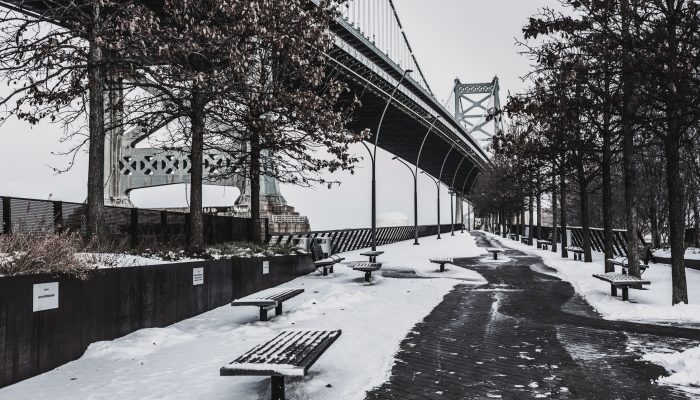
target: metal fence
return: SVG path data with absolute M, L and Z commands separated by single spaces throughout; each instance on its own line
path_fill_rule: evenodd
M 312 240 L 318 238 L 330 238 L 331 242 L 331 254 L 340 253 L 370 247 L 371 245 L 371 228 L 363 228 L 361 229 L 354 229 L 323 231 L 317 231 L 305 233 L 276 234 L 272 234 L 269 239 L 270 244 L 290 244 L 295 239 L 308 238 Z M 400 227 L 389 227 L 377 228 L 376 232 L 378 245 L 384 245 L 414 239 L 415 226 L 402 226 Z M 417 227 L 419 237 L 424 237 L 438 234 L 438 225 L 425 225 Z M 451 232 L 451 228 L 450 224 L 440 226 L 441 233 Z M 461 224 L 454 224 L 455 231 L 463 229 Z
M 104 213 L 104 226 L 105 238 L 112 243 L 130 247 L 149 246 L 161 243 L 171 245 L 183 245 L 187 244 L 188 220 L 188 213 L 106 206 Z M 0 196 L 0 234 L 10 234 L 14 232 L 35 232 L 45 230 L 76 232 L 84 236 L 86 230 L 86 222 L 87 208 L 86 204 Z M 249 219 L 205 214 L 204 219 L 205 242 L 213 244 L 231 241 L 246 241 Z
M 613 251 L 615 256 L 627 256 L 627 252 L 628 246 L 626 230 L 618 229 L 613 229 Z M 589 228 L 591 244 L 591 250 L 599 252 L 604 252 L 604 230 L 601 228 Z M 570 240 L 569 245 L 579 247 L 583 247 L 583 227 L 566 227 L 570 234 Z M 549 226 L 541 226 L 541 234 L 542 238 L 550 238 L 554 229 Z M 512 225 L 509 232 L 520 232 L 520 225 Z M 646 241 L 643 236 L 639 233 L 640 244 L 647 245 Z M 561 227 L 557 227 L 559 242 L 561 242 L 562 232 Z M 535 232 L 538 229 L 534 227 Z

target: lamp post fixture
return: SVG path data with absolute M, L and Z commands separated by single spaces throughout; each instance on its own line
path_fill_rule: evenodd
M 436 185 L 437 191 L 437 223 L 438 231 L 437 240 L 441 239 L 441 234 L 440 213 L 440 182 L 424 171 L 422 171 L 421 174 L 424 174 L 432 180 L 433 180 Z
M 439 176 L 437 180 L 438 184 L 442 179 L 442 176 L 445 165 L 457 141 L 453 141 L 450 149 L 447 153 L 444 159 L 441 167 Z M 440 215 L 439 198 L 439 183 L 438 186 L 438 231 L 439 231 L 438 235 L 438 239 L 441 239 L 440 235 L 441 227 Z
M 456 169 L 453 178 L 451 186 L 453 192 L 455 196 L 455 202 L 457 197 L 456 194 L 457 194 L 455 188 L 455 182 L 457 175 L 459 172 L 462 165 L 466 158 L 466 156 L 463 156 L 462 159 Z M 454 236 L 454 212 L 451 212 L 452 216 L 451 229 L 451 236 Z M 451 200 L 451 208 L 452 206 L 452 198 Z M 462 224 L 463 226 L 463 222 L 462 220 Z M 456 204 L 455 207 L 456 209 Z
M 473 165 L 466 177 L 463 184 L 461 193 L 464 198 L 465 194 L 466 184 L 471 176 L 472 172 L 476 169 L 476 165 Z M 471 225 L 471 218 L 468 209 L 468 217 L 469 225 Z M 462 232 L 464 232 L 464 223 L 462 227 Z M 469 208 L 469 204 L 467 201 L 468 206 Z M 471 192 L 471 187 L 470 190 Z
M 394 88 L 383 110 L 375 136 L 374 144 L 374 148 L 371 154 L 372 169 L 371 204 L 372 210 L 371 235 L 372 251 L 376 251 L 377 246 L 376 235 L 376 162 L 378 141 L 384 119 L 387 111 L 396 94 L 396 93 L 403 81 L 409 73 L 414 72 L 410 69 L 406 69 L 401 78 Z
M 407 163 L 396 156 L 391 159 L 393 160 L 397 160 L 407 167 L 411 173 L 413 177 L 414 189 L 414 245 L 419 245 L 418 236 L 418 210 L 417 212 L 418 204 L 417 185 L 418 179 L 417 181 L 417 176 L 412 167 Z
M 450 198 L 450 204 L 451 224 L 451 236 L 454 236 L 454 205 L 455 191 L 452 189 L 449 190 Z

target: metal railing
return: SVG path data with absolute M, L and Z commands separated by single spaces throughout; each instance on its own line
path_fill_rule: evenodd
M 322 231 L 318 231 L 303 233 L 272 233 L 269 240 L 269 244 L 289 244 L 293 243 L 295 239 L 307 238 L 313 240 L 317 238 L 330 238 L 331 242 L 331 254 L 339 253 L 371 247 L 371 228 L 363 228 L 361 229 L 353 229 Z M 385 245 L 402 241 L 411 240 L 414 238 L 414 226 L 402 226 L 398 227 L 387 227 L 377 228 L 377 245 Z M 438 225 L 424 225 L 418 227 L 419 238 L 438 234 Z M 441 233 L 450 232 L 451 228 L 450 224 L 440 225 Z M 455 230 L 461 229 L 462 225 L 455 224 Z
M 111 243 L 133 247 L 158 244 L 187 245 L 188 213 L 167 211 L 105 206 L 104 214 L 104 237 Z M 86 234 L 87 204 L 0 196 L 0 234 L 10 234 L 18 232 L 34 232 L 50 230 L 58 232 L 71 231 L 82 235 Z M 249 219 L 204 214 L 204 230 L 206 243 L 213 244 L 231 241 L 246 241 Z

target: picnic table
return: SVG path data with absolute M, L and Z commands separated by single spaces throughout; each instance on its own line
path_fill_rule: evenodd
M 575 261 L 582 261 L 583 259 L 584 250 L 581 248 L 577 246 L 571 246 L 567 248 L 568 251 L 573 253 L 573 257 Z
M 630 286 L 638 286 L 652 283 L 650 281 L 624 274 L 610 272 L 612 273 L 598 274 L 594 274 L 593 277 L 610 283 L 611 287 L 611 296 L 616 297 L 618 287 L 622 289 L 622 300 L 628 302 L 629 298 L 628 290 Z
M 548 250 L 551 245 L 552 247 L 552 234 L 549 234 L 548 239 L 543 239 L 537 240 L 537 248 L 539 249 Z
M 518 234 L 512 233 L 511 233 L 508 235 L 509 239 L 517 241 L 518 239 Z
M 440 272 L 444 272 L 445 270 L 445 264 L 452 264 L 454 263 L 453 258 L 449 257 L 440 257 L 436 258 L 432 258 L 428 260 L 432 263 L 435 263 L 440 265 Z
M 377 259 L 378 256 L 384 254 L 384 251 L 370 251 L 362 253 L 359 255 L 369 257 L 369 262 L 372 263 L 376 263 Z
M 365 273 L 365 282 L 371 282 L 371 273 L 377 271 L 381 269 L 382 265 L 381 263 L 365 262 L 359 262 L 353 266 L 353 270 L 363 272 Z
M 651 252 L 648 246 L 638 246 L 639 262 L 640 260 L 639 266 L 641 273 L 644 273 L 649 266 L 648 264 L 651 259 Z M 622 267 L 622 273 L 627 275 L 629 267 L 628 262 L 628 257 L 622 256 L 618 256 L 611 259 L 608 259 L 605 261 L 613 266 L 617 265 Z
M 493 254 L 493 259 L 496 260 L 498 259 L 498 255 L 499 253 L 503 253 L 503 250 L 498 248 L 487 248 L 486 251 Z
M 260 321 L 268 321 L 268 311 L 274 308 L 277 316 L 281 315 L 283 311 L 283 302 L 292 298 L 304 292 L 304 289 L 280 289 L 278 290 L 270 290 L 253 294 L 249 296 L 234 300 L 231 304 L 231 306 L 257 306 L 260 310 Z
M 520 239 L 521 239 L 521 243 L 528 245 L 532 245 L 532 238 L 528 236 L 523 235 Z
M 272 339 L 255 347 L 220 369 L 220 376 L 271 376 L 271 400 L 285 400 L 285 377 L 302 377 L 307 375 L 309 369 L 320 357 L 341 335 L 341 330 L 324 331 L 316 330 L 285 330 Z

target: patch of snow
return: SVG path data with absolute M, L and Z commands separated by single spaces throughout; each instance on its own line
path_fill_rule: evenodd
M 448 264 L 447 272 L 439 273 L 439 266 L 428 261 L 429 257 L 477 257 L 482 254 L 471 235 L 459 233 L 453 237 L 444 234 L 442 241 L 433 237 L 421 238 L 421 246 L 413 246 L 412 240 L 380 247 L 386 252 L 378 259 L 384 266 L 415 271 L 418 276 L 398 279 L 384 277 L 379 273 L 373 274 L 372 284 L 365 286 L 363 274 L 341 264 L 334 266 L 335 273 L 325 277 L 314 273 L 283 284 L 280 288 L 303 288 L 306 292 L 284 303 L 285 314 L 264 322 L 258 321 L 257 307 L 233 307 L 226 305 L 165 328 L 145 329 L 115 340 L 93 344 L 80 359 L 38 376 L 1 389 L 1 400 L 47 398 L 59 400 L 80 398 L 125 400 L 130 399 L 269 399 L 269 378 L 249 376 L 237 377 L 221 377 L 218 370 L 255 346 L 274 337 L 283 329 L 342 329 L 342 334 L 310 370 L 308 376 L 287 379 L 287 397 L 293 399 L 336 400 L 360 400 L 365 398 L 366 392 L 388 380 L 402 339 L 458 284 L 481 285 L 487 283 L 478 273 Z M 367 260 L 358 251 L 343 254 L 347 260 Z
M 668 371 L 670 375 L 663 377 L 659 377 L 658 382 L 661 384 L 684 387 L 689 389 L 693 392 L 700 394 L 700 347 L 695 347 L 682 352 L 662 353 L 651 353 L 643 356 L 644 360 L 660 365 Z
M 567 259 L 562 259 L 559 252 L 554 253 L 549 250 L 543 250 L 487 233 L 490 238 L 499 240 L 508 247 L 541 257 L 544 263 L 556 271 L 548 273 L 570 282 L 578 294 L 582 295 L 605 319 L 652 323 L 695 324 L 700 323 L 700 271 L 690 269 L 686 269 L 686 275 L 690 305 L 681 304 L 674 307 L 671 303 L 672 283 L 670 265 L 651 263 L 649 267 L 642 277 L 652 282 L 645 286 L 645 290 L 630 290 L 630 302 L 623 302 L 619 294 L 617 298 L 610 296 L 610 284 L 591 276 L 605 272 L 603 253 L 592 252 L 593 262 L 589 263 Z M 533 265 L 532 269 L 538 272 L 547 273 L 541 266 Z

